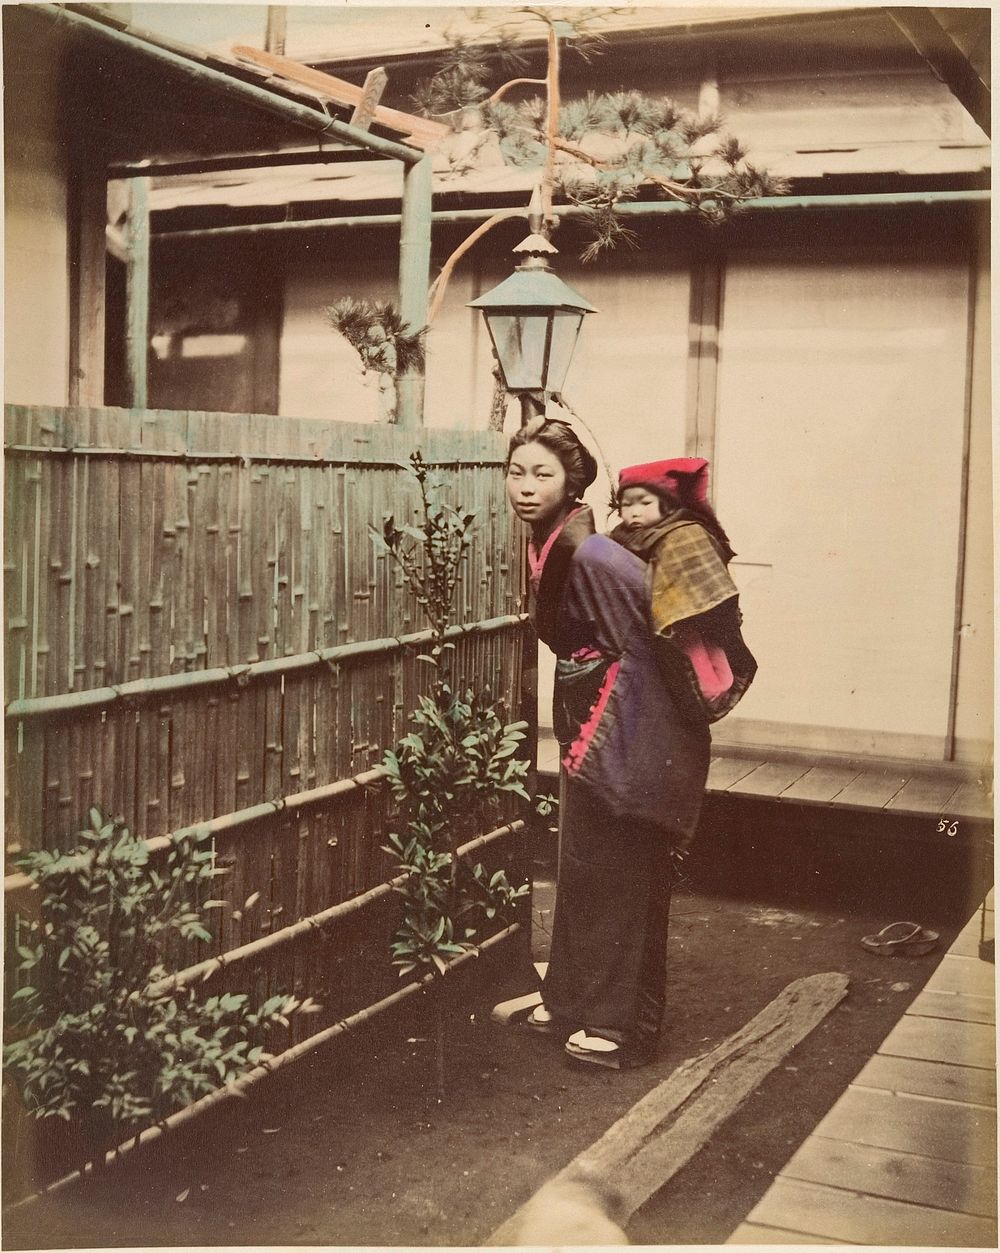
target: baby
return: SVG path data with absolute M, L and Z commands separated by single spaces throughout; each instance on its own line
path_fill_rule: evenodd
M 756 673 L 756 662 L 742 639 L 738 591 L 726 568 L 734 554 L 726 535 L 707 501 L 708 463 L 700 458 L 678 458 L 627 467 L 620 475 L 616 504 L 623 521 L 610 535 L 649 564 L 653 623 L 661 644 L 659 659 L 672 693 L 685 715 L 700 723 L 716 721 L 734 708 Z

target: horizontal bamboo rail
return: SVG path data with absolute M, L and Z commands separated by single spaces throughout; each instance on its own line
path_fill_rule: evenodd
M 147 986 L 143 994 L 151 998 L 167 994 L 196 981 L 205 981 L 222 970 L 322 929 L 389 895 L 406 882 L 410 872 L 404 872 L 393 879 L 270 934 L 186 968 Z M 458 858 L 464 858 L 507 835 L 520 833 L 525 827 L 524 820 L 515 820 L 458 847 L 455 852 Z
M 238 828 L 285 811 L 294 811 L 309 805 L 318 804 L 367 786 L 376 785 L 385 775 L 385 771 L 379 766 L 358 775 L 226 814 L 144 841 L 148 852 L 160 851 L 181 840 L 196 835 L 215 835 Z M 15 873 L 4 877 L 4 894 L 35 888 L 35 881 L 25 874 Z M 83 865 L 94 854 L 82 854 L 71 862 L 75 866 Z
M 914 192 L 764 197 L 745 201 L 740 209 L 748 213 L 852 209 L 904 208 L 909 206 L 932 207 L 965 203 L 986 204 L 992 198 L 989 189 Z M 351 229 L 372 226 L 397 226 L 402 218 L 398 212 L 301 219 L 285 219 L 281 221 L 159 231 L 153 237 L 154 245 L 175 240 L 231 235 L 248 235 L 315 230 Z M 615 212 L 630 217 L 650 217 L 675 214 L 693 214 L 690 204 L 673 201 L 625 201 L 616 206 Z M 484 208 L 437 210 L 432 213 L 432 223 L 443 224 L 483 221 L 497 213 L 496 205 Z M 585 206 L 554 205 L 552 214 L 559 219 L 585 217 L 589 211 Z
M 474 950 L 462 954 L 447 964 L 444 973 L 431 972 L 362 1010 L 345 1018 L 304 1040 L 256 1067 L 227 1086 L 209 1094 L 106 1153 L 103 1165 L 108 1168 L 131 1152 L 152 1142 L 196 1118 L 222 1102 L 243 1094 L 263 1078 L 292 1063 L 329 1041 L 352 1030 L 407 999 L 427 985 L 449 975 L 457 968 L 521 930 L 519 923 L 515 923 L 485 940 Z M 49 1185 L 19 1200 L 8 1207 L 8 1212 L 18 1209 L 62 1189 L 92 1173 L 95 1165 L 93 1161 Z
M 139 461 L 161 461 L 234 464 L 248 468 L 264 465 L 298 465 L 342 467 L 355 467 L 358 463 L 345 455 L 334 456 L 318 453 L 242 453 L 226 451 L 151 449 L 140 447 L 111 447 L 92 445 L 53 445 L 10 443 L 4 445 L 4 455 L 104 458 L 109 459 L 131 459 Z M 482 458 L 454 457 L 450 458 L 435 458 L 431 464 L 433 468 L 479 467 L 495 463 Z M 374 459 L 363 462 L 365 469 L 407 469 L 400 461 Z
M 284 675 L 322 665 L 337 665 L 364 657 L 381 656 L 432 642 L 435 634 L 429 628 L 419 632 L 327 647 L 319 650 L 251 663 L 164 675 L 81 691 L 48 696 L 13 700 L 5 707 L 5 719 L 12 721 L 104 708 L 118 701 L 134 701 L 228 683 L 245 684 L 254 679 Z M 448 627 L 445 633 L 446 640 L 489 634 L 522 625 L 527 619 L 527 614 L 509 614 L 475 623 Z

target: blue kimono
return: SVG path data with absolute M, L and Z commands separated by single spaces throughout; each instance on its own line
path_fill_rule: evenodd
M 645 563 L 607 537 L 595 534 L 592 512 L 584 506 L 570 515 L 538 554 L 530 550 L 535 595 L 532 613 L 539 636 L 557 655 L 553 726 L 564 751 L 564 786 L 560 818 L 560 863 L 549 967 L 542 989 L 545 1006 L 568 1031 L 582 1027 L 617 1044 L 616 1065 L 640 1065 L 655 1056 L 665 1003 L 667 925 L 673 873 L 669 850 L 687 848 L 697 823 L 709 762 L 710 740 L 707 726 L 693 726 L 681 716 L 656 662 Z
M 710 739 L 707 727 L 694 725 L 684 717 L 665 681 L 657 659 L 645 563 L 609 538 L 595 534 L 592 511 L 585 507 L 572 513 L 533 565 L 539 574 L 533 614 L 538 634 L 557 656 L 553 710 L 555 734 L 561 745 L 568 780 L 599 796 L 612 814 L 653 824 L 671 836 L 674 847 L 686 849 L 694 835 L 709 765 Z

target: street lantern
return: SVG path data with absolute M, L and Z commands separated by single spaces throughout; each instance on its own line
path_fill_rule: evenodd
M 540 233 L 532 233 L 512 250 L 522 258 L 512 274 L 493 289 L 469 303 L 469 307 L 482 309 L 499 363 L 505 390 L 521 395 L 522 420 L 526 421 L 533 412 L 544 413 L 546 395 L 561 392 L 584 316 L 597 310 L 591 304 L 560 279 L 549 267 L 547 256 L 558 250 Z

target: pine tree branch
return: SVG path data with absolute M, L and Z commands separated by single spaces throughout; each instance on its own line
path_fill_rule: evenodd
M 516 86 L 521 85 L 545 85 L 547 80 L 536 78 L 527 78 L 523 77 L 513 79 L 503 84 L 491 95 L 487 99 L 483 104 L 493 104 L 499 101 L 507 91 Z
M 432 323 L 441 305 L 446 287 L 455 266 L 464 254 L 486 233 L 500 222 L 516 217 L 524 217 L 524 209 L 509 209 L 498 212 L 477 227 L 452 253 L 443 265 L 439 274 L 430 288 L 429 295 L 431 301 L 427 319 L 428 324 Z

